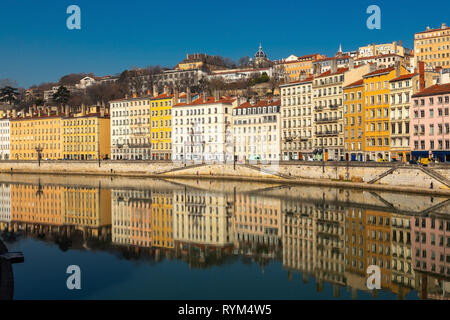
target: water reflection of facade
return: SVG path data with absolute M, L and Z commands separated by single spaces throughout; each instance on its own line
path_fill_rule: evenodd
M 152 231 L 153 235 L 152 238 L 152 242 L 154 247 L 168 248 L 174 248 L 173 225 L 173 192 L 164 190 L 154 190 L 152 193 L 151 216 L 152 218 Z
M 233 217 L 234 233 L 235 240 L 238 242 L 242 241 L 270 245 L 280 245 L 281 229 L 281 211 L 280 200 L 275 198 L 244 194 L 237 194 L 235 200 L 235 212 Z
M 434 215 L 433 214 L 427 217 L 413 217 L 411 231 L 413 238 L 412 240 L 413 244 L 413 264 L 416 275 L 416 287 L 423 299 L 431 298 L 438 299 L 450 299 L 450 220 L 446 217 Z
M 231 225 L 232 206 L 231 197 L 227 194 L 208 192 L 197 190 L 178 190 L 174 192 L 173 212 L 174 218 L 174 238 L 175 242 L 220 247 L 228 245 L 232 243 Z
M 11 221 L 8 226 L 12 231 L 23 230 L 37 230 L 59 233 L 67 235 L 72 232 L 81 231 L 84 237 L 91 237 L 100 238 L 105 240 L 110 236 L 111 214 L 111 198 L 109 189 L 73 187 L 53 185 L 11 184 Z
M 292 271 L 298 271 L 303 273 L 305 282 L 308 274 L 314 274 L 316 261 L 315 257 L 316 253 L 316 220 L 314 215 L 315 205 L 294 199 L 286 199 L 283 203 L 281 220 L 282 222 L 282 233 L 283 267 L 289 271 L 289 279 L 292 275 Z
M 9 183 L 0 183 L 0 228 L 2 223 L 9 223 L 11 220 L 11 188 Z

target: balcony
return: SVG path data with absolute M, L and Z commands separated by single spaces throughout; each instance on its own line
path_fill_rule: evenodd
M 135 144 L 128 144 L 129 148 L 151 148 L 151 144 L 149 143 L 139 143 Z
M 336 130 L 327 130 L 323 131 L 319 131 L 314 134 L 317 136 L 330 136 L 339 135 L 339 132 Z
M 328 117 L 326 118 L 320 119 L 316 119 L 315 121 L 317 124 L 330 122 L 334 122 L 342 119 L 342 117 Z

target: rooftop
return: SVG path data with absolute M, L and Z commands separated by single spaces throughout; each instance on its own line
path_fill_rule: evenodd
M 362 80 L 364 79 L 361 79 L 348 85 L 343 88 L 343 89 L 356 87 L 363 86 L 364 81 Z
M 235 101 L 235 99 L 227 96 L 225 97 L 219 97 L 221 98 L 217 99 L 214 97 L 207 97 L 205 100 L 202 96 L 190 103 L 178 103 L 173 106 L 174 107 L 194 106 L 199 105 L 213 104 L 224 103 L 230 104 Z
M 246 102 L 234 108 L 235 109 L 240 109 L 256 107 L 278 106 L 282 105 L 280 100 L 273 100 L 269 99 L 267 100 L 260 100 L 253 104 L 250 102 Z
M 391 71 L 395 70 L 395 66 L 393 66 L 391 67 L 385 68 L 377 70 L 374 71 L 364 75 L 363 74 L 363 78 L 374 76 L 375 76 L 391 72 Z
M 440 84 L 442 85 L 437 84 L 429 87 L 419 92 L 412 96 L 413 98 L 416 97 L 420 97 L 436 95 L 445 94 L 449 94 L 450 92 L 450 83 L 446 83 L 448 84 Z
M 389 81 L 391 82 L 402 81 L 400 80 L 410 79 L 414 77 L 414 76 L 418 74 L 419 73 L 410 73 L 408 74 L 402 75 L 398 77 L 391 80 Z

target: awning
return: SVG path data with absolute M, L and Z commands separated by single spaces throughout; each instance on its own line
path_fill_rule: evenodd
M 417 158 L 429 158 L 429 151 L 412 151 L 411 154 L 412 157 Z

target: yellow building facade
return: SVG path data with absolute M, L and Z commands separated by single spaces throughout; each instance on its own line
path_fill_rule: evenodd
M 152 228 L 152 243 L 154 247 L 167 248 L 174 248 L 173 227 L 173 193 L 169 191 L 160 190 L 152 192 L 151 214 L 152 218 L 151 224 Z
M 325 58 L 325 55 L 315 54 L 310 55 L 306 55 L 298 58 L 297 60 L 285 62 L 283 65 L 284 67 L 284 73 L 287 81 L 291 82 L 292 81 L 298 81 L 302 75 L 305 76 L 312 74 L 312 62 L 319 59 Z
M 383 161 L 388 161 L 391 159 L 390 146 L 390 94 L 389 81 L 408 72 L 404 67 L 398 65 L 396 66 L 377 70 L 369 73 L 363 76 L 364 89 L 365 95 L 364 114 L 366 146 L 366 160 Z
M 450 68 L 450 28 L 444 22 L 440 28 L 434 29 L 427 28 L 425 31 L 416 33 L 414 37 L 414 52 L 417 66 L 419 61 L 423 61 L 428 69 L 439 67 L 446 68 Z
M 60 116 L 56 115 L 38 115 L 38 116 L 15 118 L 10 118 L 10 134 L 11 160 L 37 160 L 39 152 L 41 159 L 55 160 L 62 159 L 62 147 L 61 134 L 62 120 Z
M 170 95 L 165 93 L 151 99 L 151 107 L 150 111 L 151 119 L 151 131 L 150 135 L 151 139 L 151 148 L 152 160 L 170 160 L 172 152 L 172 108 L 174 101 L 174 95 Z
M 62 118 L 62 128 L 63 158 L 70 160 L 89 160 L 110 159 L 110 119 L 109 114 L 103 112 L 94 107 L 89 110 L 87 114 L 82 113 L 67 117 Z
M 364 161 L 365 141 L 364 128 L 365 124 L 364 117 L 364 84 L 362 79 L 361 79 L 343 88 L 344 98 L 344 137 L 345 159 L 348 161 Z

